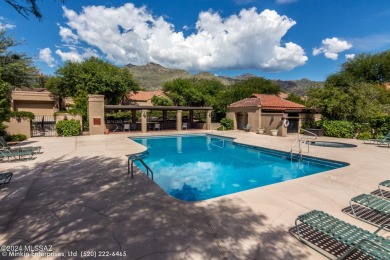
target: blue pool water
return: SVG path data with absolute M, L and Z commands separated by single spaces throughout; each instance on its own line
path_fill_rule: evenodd
M 305 176 L 346 166 L 346 163 L 332 161 L 310 157 L 305 157 L 301 160 L 291 160 L 291 154 L 274 150 L 235 144 L 232 139 L 222 138 L 210 135 L 183 135 L 177 136 L 142 137 L 131 139 L 147 147 L 147 154 L 142 158 L 145 162 L 154 172 L 154 181 L 166 192 L 175 198 L 187 201 L 198 201 L 238 192 Z M 142 165 L 136 164 L 142 169 Z

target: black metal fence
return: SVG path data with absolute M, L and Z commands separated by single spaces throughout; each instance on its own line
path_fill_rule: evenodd
M 56 135 L 55 128 L 55 117 L 53 116 L 35 116 L 31 123 L 31 133 L 32 137 L 49 136 L 54 136 Z

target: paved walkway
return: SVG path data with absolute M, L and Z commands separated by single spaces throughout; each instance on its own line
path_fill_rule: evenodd
M 44 148 L 34 161 L 0 164 L 1 171 L 10 170 L 14 171 L 14 179 L 0 193 L 0 245 L 19 246 L 29 245 L 52 246 L 53 253 L 64 253 L 66 259 L 79 258 L 81 254 L 89 251 L 97 253 L 114 252 L 126 253 L 125 259 L 297 259 L 325 259 L 319 254 L 302 244 L 288 232 L 297 216 L 312 209 L 320 209 L 351 223 L 372 231 L 376 228 L 341 212 L 353 196 L 374 191 L 380 181 L 390 178 L 390 149 L 364 144 L 357 140 L 340 140 L 359 145 L 355 148 L 343 148 L 311 147 L 310 155 L 347 162 L 350 166 L 306 177 L 200 202 L 190 203 L 177 200 L 169 196 L 141 173 L 137 172 L 133 181 L 127 174 L 127 162 L 125 154 L 143 151 L 144 147 L 128 139 L 126 134 L 94 136 L 30 138 L 27 143 Z M 237 142 L 288 151 L 295 137 L 274 137 L 237 131 L 222 134 L 236 138 Z M 66 256 L 71 251 L 78 256 Z M 336 140 L 331 138 L 320 138 L 324 140 Z M 122 258 L 112 256 L 107 259 Z

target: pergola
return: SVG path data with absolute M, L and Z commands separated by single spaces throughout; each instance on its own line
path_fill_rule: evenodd
M 176 119 L 176 130 L 181 132 L 182 128 L 182 111 L 189 111 L 189 123 L 193 122 L 194 111 L 206 111 L 206 129 L 209 130 L 211 129 L 211 117 L 212 107 L 197 107 L 175 106 L 148 106 L 126 105 L 105 105 L 104 107 L 105 111 L 132 111 L 132 120 L 134 123 L 137 119 L 136 112 L 139 111 L 141 112 L 141 132 L 147 132 L 147 115 L 148 111 L 162 111 L 163 115 L 163 124 L 167 123 L 167 111 L 176 111 L 177 114 Z

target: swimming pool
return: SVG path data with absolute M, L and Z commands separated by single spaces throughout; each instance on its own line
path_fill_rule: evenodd
M 187 201 L 195 201 L 204 200 L 251 189 L 306 176 L 346 166 L 349 165 L 345 163 L 304 156 L 302 160 L 292 159 L 289 153 L 269 149 L 236 144 L 232 139 L 208 135 L 181 135 L 179 136 L 139 137 L 131 139 L 147 147 L 149 152 L 142 158 L 145 162 L 154 172 L 154 181 L 167 193 L 175 198 Z M 142 165 L 136 164 L 142 169 Z

